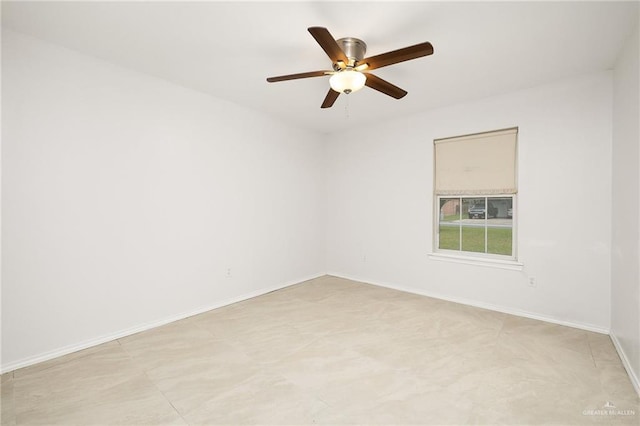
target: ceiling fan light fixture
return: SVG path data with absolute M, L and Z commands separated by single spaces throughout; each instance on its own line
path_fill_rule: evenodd
M 337 92 L 347 94 L 355 92 L 361 89 L 365 86 L 366 76 L 362 73 L 349 68 L 345 70 L 337 72 L 331 76 L 329 83 L 332 89 Z
M 362 40 L 351 37 L 342 38 L 336 40 L 325 27 L 309 27 L 308 31 L 328 56 L 332 64 L 331 70 L 300 73 L 266 78 L 268 83 L 330 75 L 330 88 L 321 105 L 322 109 L 332 107 L 341 93 L 348 94 L 360 90 L 365 86 L 396 99 L 400 99 L 407 95 L 406 91 L 377 76 L 369 71 L 426 56 L 433 54 L 433 47 L 429 42 L 425 42 L 373 56 L 366 57 L 366 45 Z

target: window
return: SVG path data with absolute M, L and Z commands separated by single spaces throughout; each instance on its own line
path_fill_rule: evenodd
M 438 197 L 439 212 L 438 241 L 437 249 L 506 256 L 513 257 L 513 196 L 488 196 L 480 197 L 474 196 L 472 197 Z
M 436 214 L 434 251 L 438 253 L 509 260 L 516 260 L 514 219 L 517 188 L 516 183 L 516 146 L 517 128 L 436 140 L 434 144 Z

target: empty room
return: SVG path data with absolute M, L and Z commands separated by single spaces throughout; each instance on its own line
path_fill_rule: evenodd
M 640 421 L 640 5 L 639 1 L 529 2 L 431 2 L 1 1 L 1 425 L 638 425 Z

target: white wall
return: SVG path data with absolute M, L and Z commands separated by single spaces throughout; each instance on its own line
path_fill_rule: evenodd
M 236 105 L 216 99 L 55 46 L 6 31 L 2 41 L 3 173 L 2 370 L 7 370 L 246 296 L 323 274 L 324 251 L 319 243 L 324 233 L 324 151 L 322 138 Z
M 338 275 L 604 331 L 612 328 L 625 346 L 638 348 L 627 322 L 638 313 L 612 314 L 609 307 L 630 306 L 626 291 L 637 291 L 638 241 L 616 224 L 616 216 L 635 207 L 634 226 L 638 227 L 637 198 L 625 196 L 628 190 L 639 196 L 640 190 L 621 185 L 625 173 L 638 174 L 638 145 L 633 146 L 633 99 L 618 100 L 632 84 L 632 66 L 621 65 L 615 73 L 617 120 L 615 149 L 622 150 L 614 158 L 614 198 L 626 208 L 612 211 L 612 73 L 600 73 L 505 95 L 431 111 L 366 128 L 358 128 L 341 138 L 321 137 L 241 107 L 11 32 L 3 32 L 3 173 L 2 370 L 6 370 L 266 290 L 328 272 Z M 514 126 L 519 126 L 518 256 L 525 270 L 513 271 L 429 260 L 432 243 L 432 139 Z M 626 244 L 635 247 L 635 272 L 623 269 L 629 262 L 617 258 L 619 250 L 627 254 Z M 611 292 L 609 284 L 612 276 L 632 277 Z M 538 288 L 527 287 L 527 276 L 536 276 Z
M 434 110 L 364 129 L 358 128 L 340 137 L 327 139 L 328 184 L 327 267 L 332 274 L 551 320 L 606 332 L 610 326 L 611 165 L 611 73 L 604 72 L 505 95 Z M 438 261 L 427 258 L 432 249 L 433 223 L 433 139 L 504 128 L 519 126 L 518 260 L 524 263 L 524 270 L 516 271 Z M 537 277 L 537 288 L 526 286 L 528 275 Z
M 630 37 L 619 55 L 614 72 L 613 135 L 613 181 L 612 220 L 612 261 L 611 294 L 612 307 L 611 334 L 637 390 L 640 394 L 640 249 L 640 131 L 639 127 L 640 101 L 639 33 L 637 28 L 635 33 Z

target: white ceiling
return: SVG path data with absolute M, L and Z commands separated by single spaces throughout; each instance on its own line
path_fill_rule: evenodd
M 612 68 L 618 51 L 638 21 L 638 2 L 407 2 L 322 2 L 2 2 L 2 25 L 25 33 L 270 114 L 315 131 L 327 133 L 445 105 L 511 91 L 574 75 Z M 265 77 L 331 68 L 330 60 L 307 31 L 309 26 L 324 26 L 337 38 L 352 36 L 367 42 L 369 56 L 426 41 L 433 43 L 434 55 L 379 69 L 373 73 L 409 91 L 405 98 L 396 100 L 368 88 L 348 96 L 342 94 L 332 109 L 321 110 L 320 106 L 328 89 L 328 77 L 315 78 L 267 84 Z

